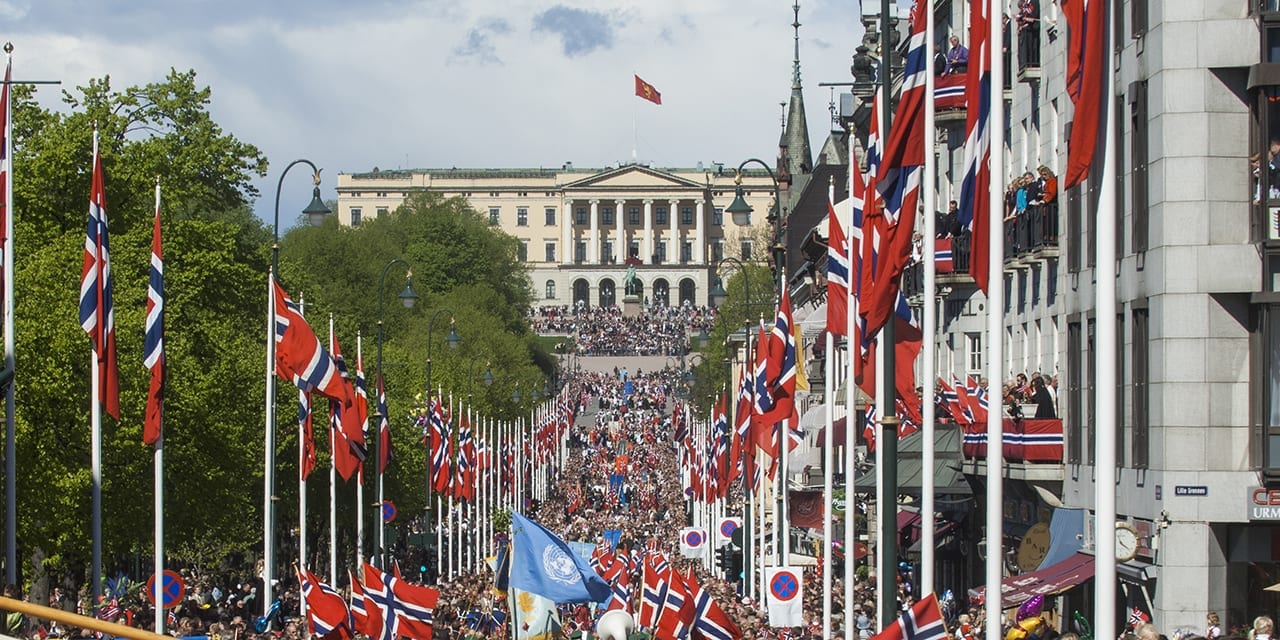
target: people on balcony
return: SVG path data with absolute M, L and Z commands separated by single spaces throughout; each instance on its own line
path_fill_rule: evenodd
M 945 74 L 964 73 L 967 69 L 969 54 L 968 50 L 965 46 L 961 44 L 958 36 L 953 35 L 950 39 L 951 47 L 947 54 L 946 59 Z
M 1032 204 L 1046 204 L 1056 203 L 1056 199 L 1058 194 L 1058 181 L 1054 172 L 1045 165 L 1041 165 L 1037 170 L 1039 177 L 1037 181 L 1038 196 L 1032 202 Z

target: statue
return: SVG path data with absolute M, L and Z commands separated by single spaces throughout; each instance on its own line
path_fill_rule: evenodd
M 634 265 L 629 267 L 624 280 L 624 291 L 626 296 L 637 296 L 640 294 L 641 284 L 638 279 Z

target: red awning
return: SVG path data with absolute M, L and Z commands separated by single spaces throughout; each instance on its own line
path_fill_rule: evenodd
M 1018 606 L 1036 595 L 1054 595 L 1068 590 L 1093 577 L 1095 569 L 1094 556 L 1078 552 L 1068 558 L 1046 568 L 1003 579 L 1001 583 L 1001 606 L 1006 609 Z M 985 600 L 985 586 L 969 590 L 971 600 Z
M 846 421 L 846 417 L 841 417 L 834 420 L 833 441 L 837 447 L 843 447 L 846 443 L 846 434 L 845 429 Z M 825 436 L 826 426 L 819 428 L 817 439 L 815 441 L 818 448 L 825 446 Z

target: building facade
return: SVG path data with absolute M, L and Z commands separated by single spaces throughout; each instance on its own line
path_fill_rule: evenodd
M 744 261 L 768 259 L 770 228 L 767 218 L 774 201 L 775 183 L 765 171 L 743 171 L 743 196 L 754 210 L 747 224 L 739 226 L 723 212 L 736 196 L 735 171 L 717 164 L 709 168 L 660 169 L 636 163 L 611 168 L 582 169 L 567 165 L 559 169 L 417 169 L 343 173 L 338 176 L 338 216 L 341 225 L 357 226 L 373 217 L 389 214 L 413 193 L 428 192 L 465 199 L 493 227 L 521 241 L 521 259 L 528 265 L 532 290 L 539 306 L 582 304 L 590 306 L 621 305 L 626 274 L 633 267 L 639 284 L 639 298 L 652 304 L 704 306 L 720 259 L 730 257 Z
M 1276 3 L 1247 0 L 1168 2 L 1117 0 L 1114 6 L 1111 98 L 1116 106 L 1118 315 L 1101 319 L 1095 312 L 1097 217 L 1096 179 L 1060 194 L 1056 206 L 1033 207 L 1006 226 L 1004 276 L 990 281 L 1005 290 L 1004 309 L 987 309 L 985 298 L 966 276 L 939 277 L 939 291 L 924 294 L 940 302 L 937 365 L 942 378 L 984 375 L 985 317 L 990 312 L 1003 312 L 1006 382 L 1018 374 L 1039 372 L 1058 381 L 1057 403 L 1065 434 L 1062 461 L 1006 465 L 1005 552 L 1011 574 L 1036 569 L 1016 565 L 1021 546 L 1045 543 L 1044 528 L 1060 509 L 1079 510 L 1080 551 L 1091 554 L 1095 482 L 1115 487 L 1119 518 L 1138 529 L 1139 552 L 1120 565 L 1119 611 L 1142 609 L 1172 638 L 1178 628 L 1204 633 L 1206 613 L 1219 612 L 1225 627 L 1280 613 L 1280 600 L 1265 588 L 1280 581 L 1280 512 L 1272 505 L 1280 476 L 1280 329 L 1275 256 L 1280 256 L 1280 189 L 1269 188 L 1280 137 L 1269 128 L 1280 121 L 1280 47 L 1280 14 Z M 1047 1 L 1020 27 L 1018 2 L 1009 7 L 1004 162 L 1003 185 L 1044 165 L 1057 174 L 1065 167 L 1072 109 L 1065 87 L 1067 27 L 1058 2 Z M 963 168 L 963 119 L 939 117 L 939 203 L 958 198 Z M 1114 477 L 1093 467 L 1099 413 L 1110 411 L 1117 417 L 1118 467 Z M 936 1 L 940 41 L 953 34 L 967 40 L 967 2 Z M 1100 366 L 1118 367 L 1117 406 L 1096 406 L 1095 374 Z M 1093 341 L 1101 323 L 1114 323 L 1120 337 L 1118 353 L 1097 353 Z M 1061 613 L 1088 609 L 1091 592 L 1063 599 Z M 971 459 L 964 470 L 985 481 L 988 472 L 980 459 Z

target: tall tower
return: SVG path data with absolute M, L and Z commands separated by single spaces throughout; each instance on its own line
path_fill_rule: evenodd
M 799 2 L 797 0 L 793 6 L 794 53 L 792 85 L 786 125 L 783 135 L 785 149 L 784 153 L 785 169 L 790 178 L 791 193 L 798 195 L 803 189 L 808 180 L 813 168 L 812 154 L 807 126 L 801 81 L 798 32 L 800 25 L 798 18 Z

